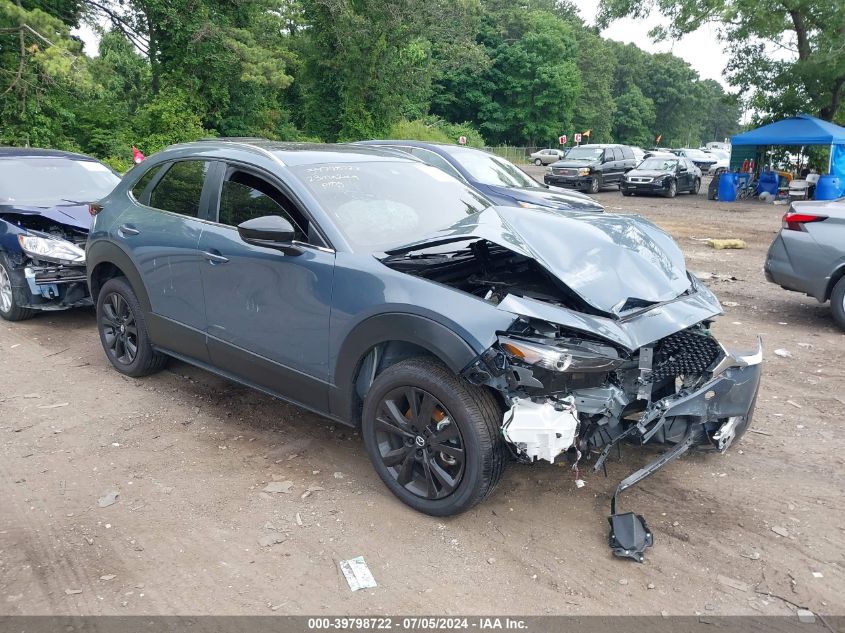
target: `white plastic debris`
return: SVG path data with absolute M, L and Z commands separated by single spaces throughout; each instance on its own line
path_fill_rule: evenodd
M 578 424 L 577 413 L 574 404 L 562 402 L 553 404 L 549 401 L 538 403 L 528 399 L 515 399 L 514 404 L 504 415 L 503 432 L 505 439 L 516 446 L 518 450 L 532 460 L 541 459 L 554 463 L 554 459 L 573 445 Z
M 377 584 L 362 555 L 352 559 L 340 561 L 340 567 L 352 591 L 356 591 L 360 589 L 371 588 L 377 587 Z
M 577 488 L 581 488 L 585 486 L 586 484 L 586 482 L 582 479 L 576 479 L 575 482 L 575 484 Z
M 805 609 L 798 609 L 796 612 L 799 622 L 806 624 L 815 624 L 815 616 L 813 612 L 809 610 Z
M 784 358 L 791 358 L 792 356 L 791 352 L 787 350 L 782 348 L 779 348 L 774 350 L 774 354 L 777 356 Z

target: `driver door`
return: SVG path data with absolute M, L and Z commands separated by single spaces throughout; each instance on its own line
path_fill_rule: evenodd
M 213 191 L 208 224 L 200 238 L 202 281 L 205 298 L 209 357 L 214 366 L 309 408 L 321 411 L 328 410 L 328 349 L 331 296 L 335 257 L 299 204 L 283 190 L 281 182 L 261 171 L 221 162 L 216 186 Z M 279 214 L 294 226 L 300 254 L 292 255 L 274 249 L 247 244 L 239 237 L 237 225 L 249 219 Z

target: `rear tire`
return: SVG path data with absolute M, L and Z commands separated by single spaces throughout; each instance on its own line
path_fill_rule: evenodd
M 130 377 L 141 377 L 160 371 L 167 363 L 169 357 L 154 350 L 146 325 L 143 309 L 129 283 L 124 277 L 115 277 L 107 281 L 100 290 L 96 306 L 97 325 L 102 345 L 107 357 L 117 371 Z
M 484 388 L 470 385 L 435 359 L 420 357 L 400 361 L 382 372 L 373 383 L 365 398 L 362 419 L 362 435 L 367 452 L 379 477 L 400 500 L 416 510 L 434 516 L 449 516 L 464 512 L 486 498 L 493 490 L 504 472 L 507 454 L 500 432 L 503 412 L 492 394 Z
M 689 192 L 692 195 L 696 195 L 699 193 L 701 186 L 701 179 L 697 178 L 696 178 Z
M 841 329 L 845 330 L 845 277 L 842 277 L 836 284 L 833 289 L 830 300 L 831 304 L 831 309 L 834 320 Z
M 15 298 L 14 287 L 20 287 L 26 283 L 25 277 L 17 271 L 11 266 L 5 253 L 0 253 L 0 317 L 8 321 L 20 321 L 28 319 L 35 315 L 37 311 L 32 309 L 19 306 Z M 25 291 L 29 293 L 28 287 Z

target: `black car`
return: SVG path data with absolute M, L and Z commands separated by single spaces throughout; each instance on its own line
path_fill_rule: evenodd
M 588 144 L 571 148 L 564 159 L 550 165 L 544 178 L 545 184 L 583 190 L 596 194 L 603 186 L 621 183 L 623 174 L 637 165 L 633 150 L 629 146 L 610 144 Z
M 628 196 L 635 194 L 656 194 L 671 198 L 679 192 L 688 192 L 692 194 L 697 194 L 701 186 L 701 171 L 686 158 L 671 156 L 655 156 L 647 158 L 634 169 L 626 173 L 620 186 L 622 194 Z
M 514 164 L 498 156 L 478 149 L 456 145 L 439 144 L 408 140 L 374 140 L 358 142 L 354 145 L 376 145 L 385 150 L 393 150 L 412 156 L 425 163 L 441 170 L 474 188 L 494 204 L 527 208 L 543 208 L 570 211 L 603 212 L 603 207 L 597 201 L 584 194 L 537 182 Z

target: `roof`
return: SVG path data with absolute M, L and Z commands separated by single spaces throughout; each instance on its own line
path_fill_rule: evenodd
M 732 137 L 732 145 L 822 145 L 845 144 L 845 128 L 806 114 L 801 114 L 794 117 L 787 118 Z
M 59 150 L 41 148 L 19 147 L 0 147 L 0 158 L 23 157 L 45 157 L 64 158 L 77 160 L 96 161 L 95 158 L 81 154 Z
M 188 144 L 172 146 L 167 149 L 198 148 L 206 149 L 210 147 L 225 148 L 229 147 L 255 151 L 264 154 L 271 153 L 288 166 L 336 162 L 383 161 L 414 161 L 410 158 L 399 157 L 374 147 L 349 144 L 326 144 L 299 142 L 273 141 L 268 139 L 247 137 L 222 137 L 220 138 L 208 138 Z

